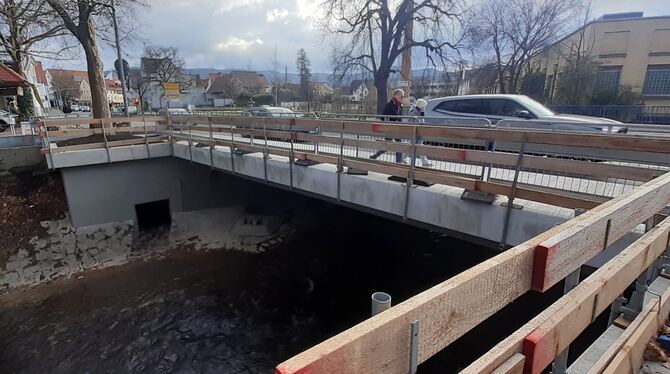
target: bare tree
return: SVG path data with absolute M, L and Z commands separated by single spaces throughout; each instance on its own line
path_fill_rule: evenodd
M 71 47 L 64 43 L 59 48 L 57 43 L 53 43 L 53 39 L 59 38 L 62 42 L 67 31 L 63 25 L 54 21 L 58 17 L 48 5 L 45 0 L 0 0 L 0 45 L 6 54 L 10 57 L 13 69 L 22 76 L 26 77 L 25 70 L 30 56 L 36 57 L 59 58 Z M 42 101 L 33 82 L 28 82 L 39 104 L 43 107 Z M 47 48 L 46 41 L 50 42 Z
M 279 72 L 279 65 L 277 45 L 275 44 L 272 57 L 270 61 L 272 66 L 273 75 L 271 84 L 274 95 L 274 100 L 275 106 L 279 106 L 279 91 L 281 87 L 281 78 Z
M 500 93 L 517 93 L 523 74 L 529 63 L 547 47 L 556 41 L 570 24 L 569 20 L 579 0 L 484 0 L 479 9 L 475 12 L 476 16 L 472 30 L 476 31 L 473 44 L 484 45 L 493 49 L 499 89 Z
M 146 69 L 144 73 L 150 78 L 150 81 L 160 86 L 164 95 L 165 92 L 165 83 L 178 83 L 182 92 L 188 91 L 191 87 L 193 80 L 185 72 L 185 62 L 180 56 L 177 48 L 173 47 L 155 46 L 150 45 L 145 47 L 142 59 L 142 64 L 146 66 L 150 65 L 150 68 Z
M 96 36 L 95 18 L 101 23 L 105 23 L 109 20 L 112 8 L 119 9 L 129 9 L 136 5 L 145 3 L 141 0 L 45 0 L 57 14 L 66 28 L 78 40 L 82 47 L 86 56 L 88 75 L 91 88 L 92 109 L 94 117 L 99 118 L 110 117 L 110 110 L 107 102 L 105 84 Z
M 406 49 L 422 48 L 433 67 L 438 63 L 445 67 L 450 52 L 457 52 L 463 40 L 460 29 L 462 12 L 459 0 L 400 0 L 396 1 L 382 0 L 326 0 L 322 5 L 324 12 L 319 22 L 322 29 L 329 35 L 335 35 L 341 38 L 335 47 L 336 64 L 340 66 L 338 73 L 344 74 L 353 69 L 361 68 L 372 74 L 377 92 L 376 106 L 378 112 L 382 109 L 387 99 L 387 83 L 396 61 Z M 411 37 L 403 36 L 411 23 L 413 31 Z
M 140 111 L 145 110 L 144 103 L 151 86 L 152 78 L 141 69 L 132 68 L 128 73 L 127 71 L 130 88 L 137 93 L 140 104 Z
M 594 92 L 594 85 L 600 63 L 592 54 L 595 43 L 595 28 L 588 28 L 592 11 L 591 2 L 585 6 L 579 29 L 574 35 L 563 40 L 556 48 L 557 58 L 562 61 L 564 65 L 561 69 L 561 77 L 558 81 L 558 66 L 552 68 L 552 74 L 554 82 L 549 82 L 551 86 L 555 85 L 557 102 L 579 104 L 588 104 Z

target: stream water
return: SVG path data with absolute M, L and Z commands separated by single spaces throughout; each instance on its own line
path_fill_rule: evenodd
M 2 372 L 15 373 L 271 373 L 277 363 L 369 317 L 371 292 L 387 291 L 397 303 L 494 255 L 493 251 L 452 238 L 351 210 L 315 201 L 311 206 L 320 218 L 297 232 L 295 238 L 268 252 L 256 255 L 234 251 L 189 252 L 177 250 L 166 259 L 136 263 L 87 273 L 0 297 L 0 365 Z M 537 311 L 549 304 L 554 296 L 531 295 L 504 310 L 500 319 L 491 320 L 457 341 L 455 345 L 420 367 L 420 372 L 448 373 L 456 371 L 480 355 Z

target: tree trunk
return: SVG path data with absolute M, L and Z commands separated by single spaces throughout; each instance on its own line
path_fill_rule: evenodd
M 377 114 L 381 114 L 386 103 L 388 99 L 387 92 L 387 85 L 390 72 L 386 70 L 379 69 L 375 74 L 374 79 L 375 87 L 377 91 L 376 110 Z
M 88 19 L 87 27 L 80 27 L 80 31 L 79 38 L 86 56 L 88 75 L 91 92 L 92 112 L 94 118 L 110 118 L 110 109 L 107 102 L 104 77 L 102 70 L 102 65 L 95 39 L 92 19 Z

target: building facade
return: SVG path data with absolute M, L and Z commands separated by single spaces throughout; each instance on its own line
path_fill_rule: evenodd
M 557 87 L 560 83 L 562 73 L 568 63 L 570 57 L 579 53 L 587 55 L 597 62 L 597 71 L 593 86 L 594 91 L 604 92 L 617 90 L 623 87 L 628 87 L 634 92 L 641 95 L 644 105 L 670 105 L 670 16 L 644 17 L 642 12 L 606 15 L 587 24 L 550 47 L 540 58 L 541 67 L 546 71 L 545 84 L 545 96 L 551 101 L 556 94 Z

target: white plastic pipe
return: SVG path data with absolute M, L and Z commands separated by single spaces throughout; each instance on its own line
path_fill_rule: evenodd
M 376 292 L 371 295 L 371 315 L 374 316 L 391 307 L 392 299 L 390 295 L 384 292 Z

